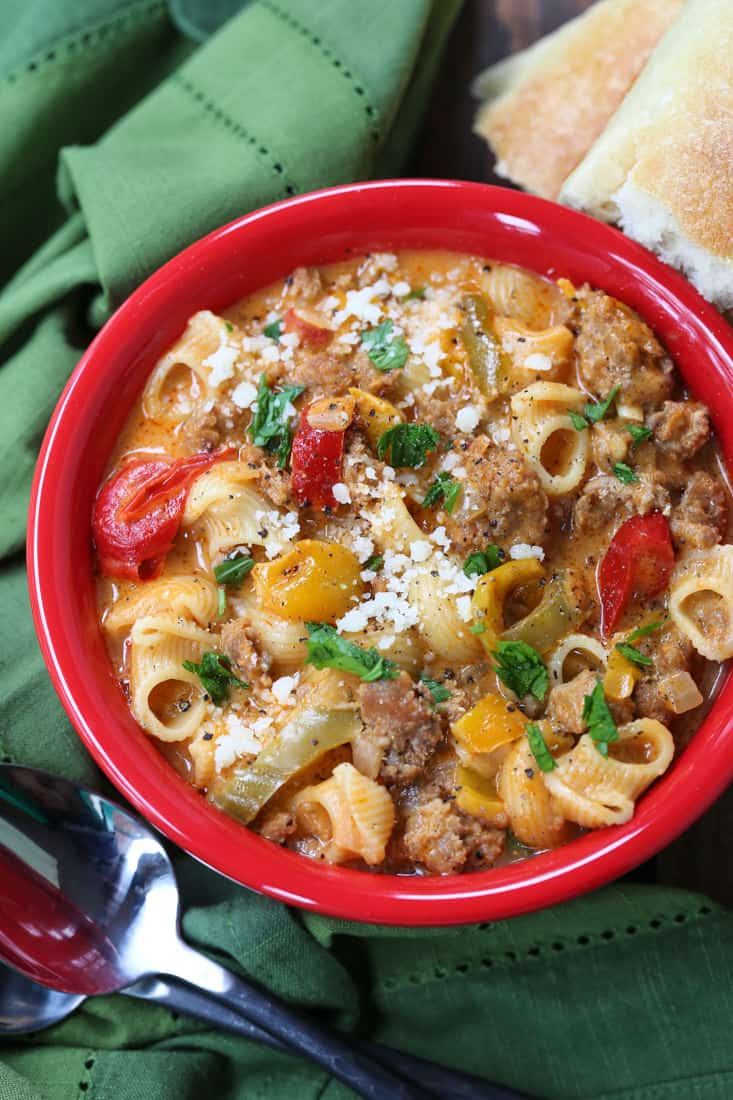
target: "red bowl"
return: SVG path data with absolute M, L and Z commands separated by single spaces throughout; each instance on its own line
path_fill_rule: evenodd
M 591 282 L 638 310 L 667 346 L 694 393 L 709 406 L 727 462 L 733 469 L 733 331 L 682 277 L 615 230 L 563 207 L 512 191 L 473 183 L 417 180 L 357 184 L 300 196 L 245 216 L 192 245 L 149 278 L 112 317 L 80 361 L 58 403 L 40 452 L 31 499 L 28 562 L 33 615 L 45 660 L 62 703 L 85 744 L 108 777 L 148 820 L 186 851 L 235 881 L 294 905 L 345 918 L 399 925 L 441 925 L 503 918 L 566 900 L 627 872 L 670 842 L 711 804 L 733 777 L 733 683 L 727 674 L 716 701 L 687 750 L 641 800 L 631 823 L 591 832 L 557 850 L 497 870 L 443 877 L 398 877 L 325 866 L 271 844 L 214 809 L 167 764 L 131 716 L 108 659 L 96 615 L 89 527 L 92 504 L 108 455 L 155 360 L 179 336 L 190 314 L 204 307 L 216 311 L 301 265 L 325 263 L 372 250 L 445 248 L 518 263 L 543 274 Z

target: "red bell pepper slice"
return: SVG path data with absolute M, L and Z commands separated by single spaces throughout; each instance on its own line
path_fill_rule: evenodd
M 308 407 L 302 411 L 298 430 L 294 438 L 291 451 L 292 495 L 300 505 L 310 505 L 323 509 L 337 507 L 337 502 L 333 494 L 333 486 L 342 479 L 342 463 L 345 432 L 316 429 L 311 427 L 307 419 Z
M 138 581 L 156 579 L 162 571 L 166 557 L 178 532 L 189 488 L 192 482 L 215 462 L 236 453 L 231 447 L 213 454 L 200 454 L 174 460 L 165 458 L 147 459 L 129 459 L 103 486 L 95 502 L 92 522 L 94 542 L 99 556 L 102 573 L 107 576 Z
M 601 633 L 605 640 L 613 633 L 621 619 L 630 599 L 634 596 L 655 597 L 667 587 L 674 565 L 674 553 L 668 521 L 664 515 L 657 512 L 642 516 L 637 515 L 625 522 L 616 532 L 597 570 L 597 584 L 601 607 Z

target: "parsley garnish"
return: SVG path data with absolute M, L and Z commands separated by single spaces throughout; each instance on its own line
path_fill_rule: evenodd
M 278 340 L 282 334 L 284 326 L 281 317 L 265 327 L 263 331 L 265 336 L 276 341 Z
M 453 478 L 446 472 L 440 472 L 430 486 L 422 502 L 423 507 L 431 507 L 443 500 L 443 507 L 448 514 L 452 514 L 462 487 L 460 481 Z
M 584 431 L 589 427 L 589 423 L 583 415 L 574 410 L 568 409 L 567 412 L 572 422 L 574 428 L 578 431 Z
M 632 423 L 624 425 L 625 429 L 632 437 L 632 450 L 635 450 L 652 435 L 652 430 L 646 426 Z
M 415 299 L 424 300 L 426 293 L 426 286 L 422 286 L 411 289 L 408 294 L 404 296 L 403 301 L 417 300 Z
M 432 694 L 434 705 L 438 705 L 448 700 L 452 693 L 441 683 L 429 677 L 425 674 L 420 674 L 420 681 L 425 684 Z
M 482 634 L 486 632 L 486 627 L 484 623 L 480 622 L 475 622 L 477 623 L 472 624 L 469 629 L 472 634 L 477 635 Z
M 539 726 L 532 724 L 528 724 L 526 728 L 526 735 L 532 752 L 538 766 L 542 772 L 551 772 L 557 765 L 548 748 L 541 730 Z
M 219 585 L 217 591 L 217 613 L 220 618 L 223 616 L 226 610 L 227 602 L 227 596 L 226 589 L 223 585 Z
M 377 454 L 380 460 L 390 451 L 390 462 L 393 467 L 422 467 L 427 459 L 427 453 L 437 447 L 440 437 L 438 432 L 428 424 L 400 423 L 390 428 L 380 436 L 377 446 Z
M 368 571 L 379 572 L 383 566 L 384 562 L 384 557 L 381 555 L 374 555 L 365 562 L 364 569 Z
M 235 330 L 233 324 L 228 321 L 225 321 L 225 326 L 228 332 L 231 333 Z
M 319 670 L 328 667 L 355 674 L 367 683 L 382 679 L 394 679 L 398 674 L 397 665 L 381 656 L 375 649 L 366 650 L 339 635 L 334 627 L 326 623 L 308 622 L 308 654 L 305 663 L 309 663 Z
M 484 551 L 475 551 L 468 555 L 463 564 L 463 572 L 467 577 L 483 575 L 495 569 L 502 563 L 504 554 L 496 544 L 489 544 Z
M 401 336 L 391 338 L 394 325 L 392 320 L 387 320 L 374 328 L 361 332 L 361 342 L 367 352 L 368 357 L 377 369 L 383 372 L 404 367 L 408 354 L 407 344 Z
M 631 467 L 627 464 L 623 462 L 619 462 L 613 465 L 612 471 L 615 477 L 624 484 L 638 483 L 640 479 Z
M 496 673 L 505 685 L 511 689 L 520 699 L 530 693 L 540 702 L 544 700 L 548 685 L 548 674 L 542 657 L 533 647 L 523 641 L 499 641 L 494 656 L 497 662 Z
M 247 555 L 240 552 L 228 557 L 215 566 L 213 571 L 216 581 L 221 585 L 232 586 L 240 584 L 255 565 L 255 561 Z
M 662 619 L 653 621 L 635 629 L 631 632 L 626 640 L 629 643 L 633 643 L 641 639 L 649 636 L 663 626 L 666 620 Z
M 632 645 L 627 642 L 623 642 L 615 644 L 615 649 L 626 659 L 632 663 L 640 667 L 647 667 L 653 664 L 652 658 L 643 654 Z
M 596 743 L 598 749 L 602 756 L 608 757 L 608 743 L 618 740 L 618 732 L 605 697 L 601 680 L 598 677 L 594 690 L 585 697 L 583 705 L 582 718 L 587 723 L 590 736 Z
M 567 410 L 574 427 L 579 431 L 585 430 L 589 426 L 595 424 L 604 419 L 621 388 L 619 385 L 613 387 L 605 401 L 584 404 L 583 415 L 571 409 Z
M 263 373 L 257 395 L 256 410 L 248 431 L 255 444 L 272 452 L 277 451 L 279 468 L 286 468 L 293 440 L 289 424 L 289 412 L 288 407 L 303 391 L 305 387 L 289 385 L 278 391 L 271 390 Z
M 200 664 L 186 659 L 182 663 L 184 668 L 196 674 L 201 682 L 202 686 L 215 705 L 220 705 L 227 699 L 230 684 L 247 690 L 250 685 L 235 676 L 231 669 L 231 663 L 229 658 L 208 650 L 203 654 Z

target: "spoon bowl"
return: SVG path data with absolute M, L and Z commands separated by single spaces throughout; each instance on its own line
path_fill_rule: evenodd
M 71 1014 L 84 1000 L 83 996 L 55 991 L 31 981 L 11 968 L 0 963 L 0 1037 L 31 1033 L 51 1027 Z

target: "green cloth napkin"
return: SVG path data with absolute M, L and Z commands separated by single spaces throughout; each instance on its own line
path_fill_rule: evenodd
M 145 276 L 184 245 L 245 210 L 308 188 L 398 171 L 411 142 L 444 40 L 458 7 L 456 0 L 251 0 L 74 0 L 3 0 L 0 61 L 0 332 L 0 758 L 39 766 L 95 784 L 104 784 L 63 715 L 41 662 L 30 619 L 21 557 L 30 477 L 43 430 L 60 390 L 93 331 Z M 179 853 L 176 860 L 184 901 L 186 938 L 336 1027 L 352 1030 L 550 1099 L 721 1100 L 733 1096 L 733 1055 L 728 1033 L 733 1007 L 733 923 L 729 913 L 705 899 L 680 891 L 622 884 L 544 913 L 468 929 L 414 932 L 357 925 L 297 913 L 227 882 Z M 314 1067 L 119 995 L 89 1001 L 71 1019 L 45 1033 L 0 1044 L 0 1100 L 195 1100 L 208 1093 L 222 1100 L 339 1100 L 349 1093 Z

